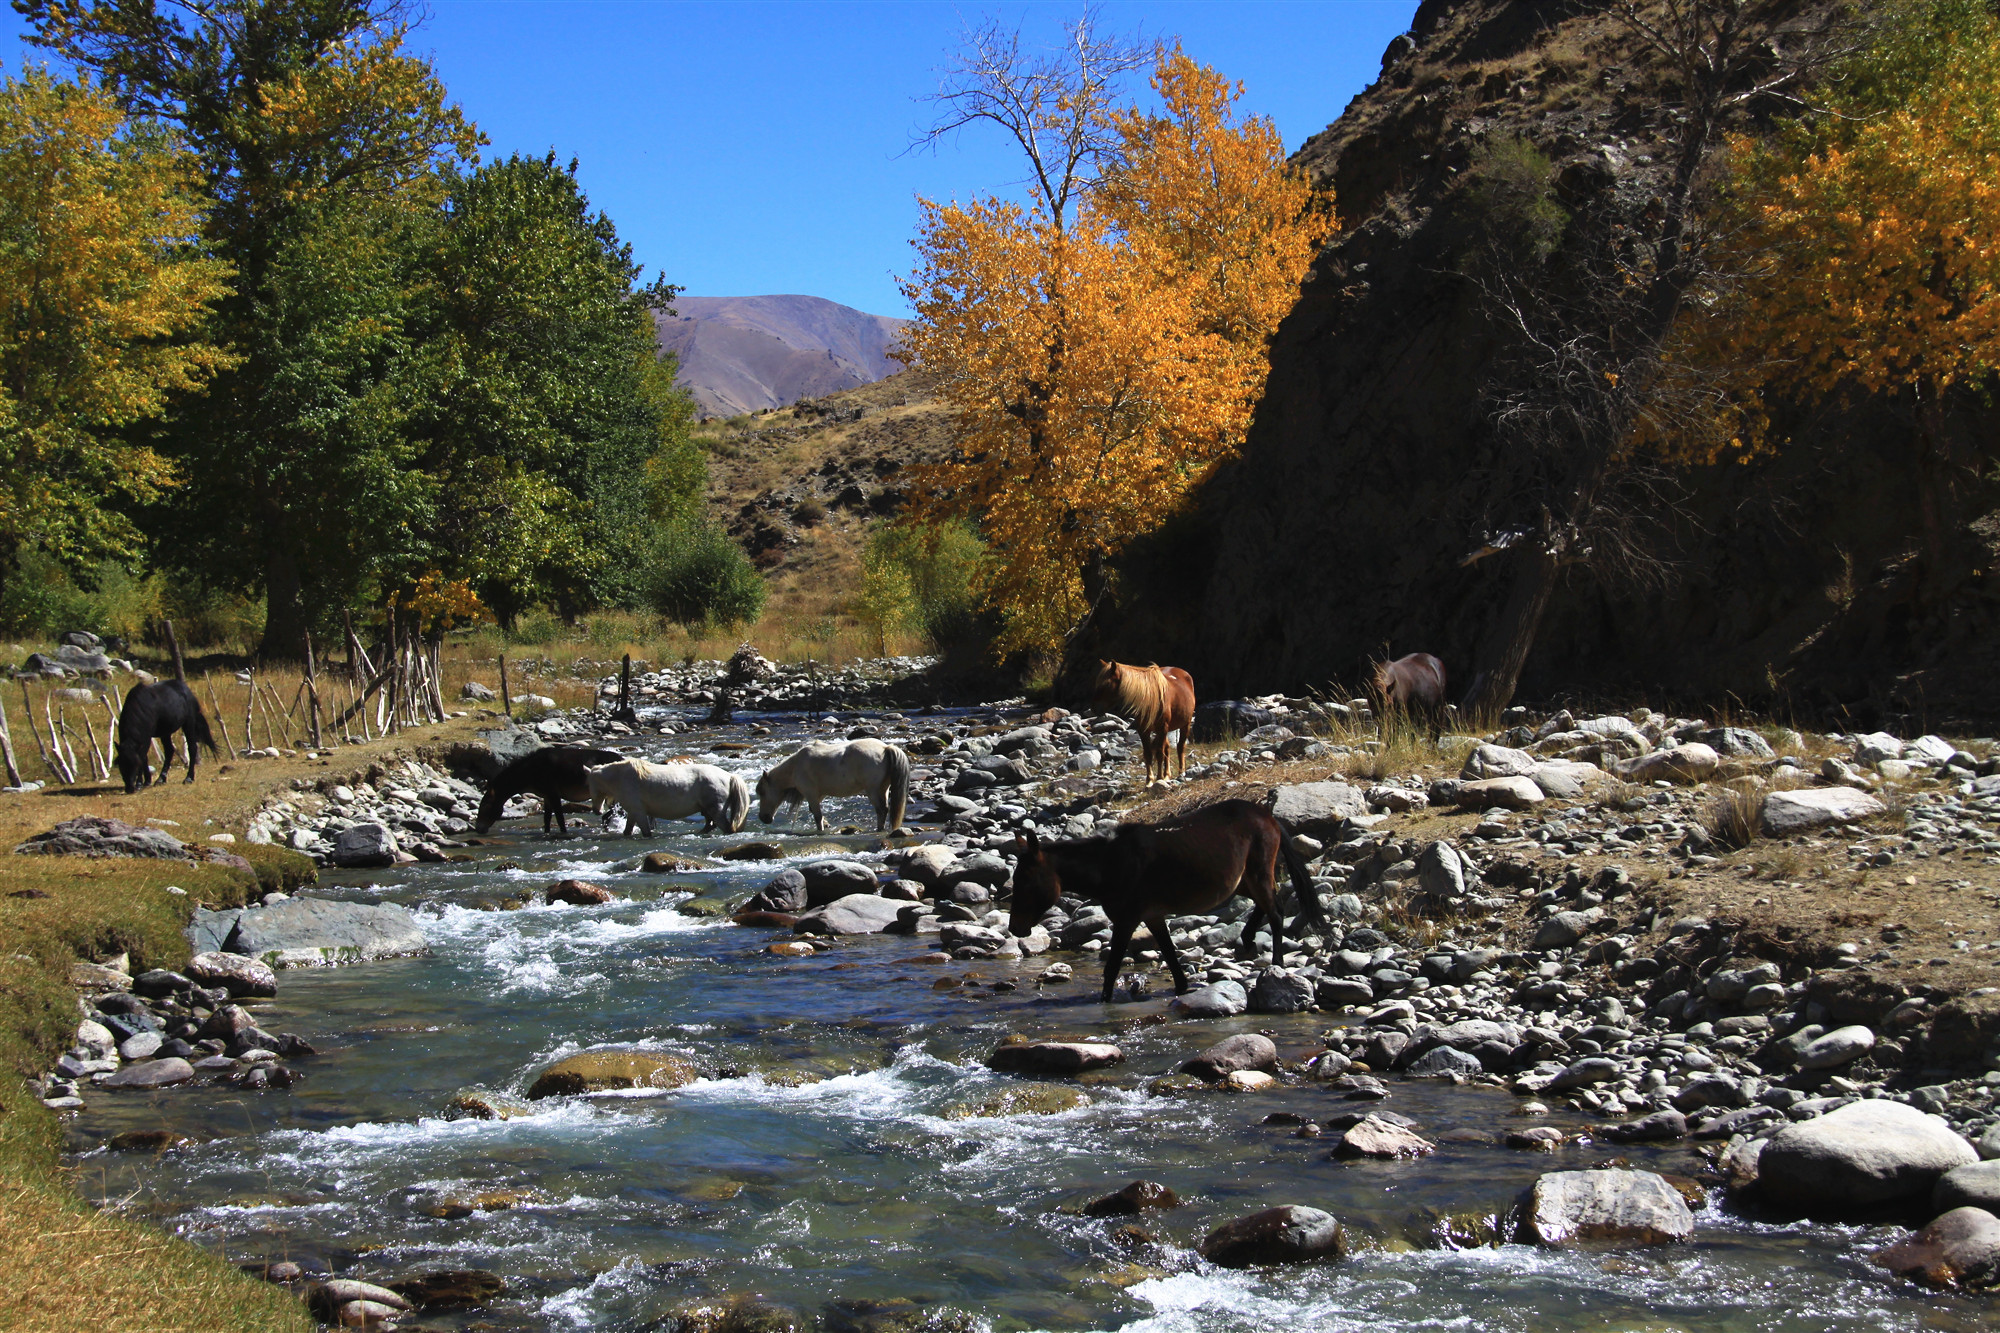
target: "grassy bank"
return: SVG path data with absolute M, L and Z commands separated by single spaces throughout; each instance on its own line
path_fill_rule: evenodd
M 85 1204 L 60 1159 L 61 1126 L 26 1080 L 47 1071 L 75 1037 L 78 991 L 69 981 L 72 964 L 126 955 L 132 971 L 185 964 L 190 952 L 182 931 L 195 904 L 237 905 L 254 892 L 310 873 L 310 862 L 294 853 L 239 843 L 229 849 L 250 858 L 256 872 L 180 862 L 0 855 L 0 1287 L 8 1296 L 0 1325 L 10 1329 L 123 1331 L 308 1330 L 315 1326 L 294 1295 L 239 1272 L 224 1259 L 142 1222 Z M 217 832 L 241 832 L 246 818 L 266 795 L 299 779 L 346 773 L 401 749 L 463 737 L 477 720 L 467 719 L 336 750 L 326 756 L 203 765 L 197 785 L 172 784 L 128 796 L 118 787 L 86 781 L 21 795 L 0 795 L 0 846 L 9 847 L 63 820 L 91 813 L 133 822 L 170 821 L 169 831 L 195 845 Z

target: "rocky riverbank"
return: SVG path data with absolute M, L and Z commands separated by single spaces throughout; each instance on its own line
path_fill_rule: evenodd
M 1938 1219 L 1881 1261 L 1925 1280 L 1981 1285 L 1992 1266 L 1968 1256 L 1997 1232 L 1962 1210 L 1991 1208 L 1982 1157 L 2000 1157 L 2000 1076 L 1990 918 L 2000 785 L 1989 743 L 1756 731 L 1652 714 L 1535 717 L 1519 710 L 1492 736 L 1449 738 L 1405 764 L 1323 705 L 1266 698 L 1231 716 L 1258 724 L 1164 789 L 1134 790 L 1136 739 L 1121 719 L 1007 705 L 822 716 L 810 732 L 892 739 L 915 757 L 913 822 L 930 833 L 788 866 L 752 895 L 683 905 L 782 933 L 766 947 L 782 957 L 838 950 L 845 935 L 918 936 L 941 962 L 1051 955 L 1031 976 L 1043 988 L 1093 984 L 1085 962 L 1109 937 L 1102 911 L 1067 897 L 1024 939 L 1005 931 L 1015 835 L 1079 836 L 1227 793 L 1265 800 L 1292 826 L 1331 928 L 1290 921 L 1284 957 L 1269 959 L 1269 935 L 1244 936 L 1245 903 L 1169 924 L 1201 986 L 1187 997 L 1159 996 L 1159 942 L 1143 938 L 1122 1002 L 1157 996 L 1157 1013 L 1181 1021 L 1320 1012 L 1332 1019 L 1317 1049 L 1189 1050 L 1187 1070 L 1148 1082 L 1159 1097 L 1317 1084 L 1352 1108 L 1293 1127 L 1345 1159 L 1409 1160 L 1439 1146 L 1390 1108 L 1401 1079 L 1445 1082 L 1511 1092 L 1523 1124 L 1487 1137 L 1495 1151 L 1688 1141 L 1706 1152 L 1712 1185 L 1753 1211 Z M 1675 1182 L 1615 1167 L 1548 1173 L 1512 1213 L 1440 1238 L 1442 1243 L 1663 1243 L 1699 1234 Z M 389 766 L 370 783 L 269 805 L 258 817 L 267 836 L 331 856 L 349 829 L 371 822 L 447 850 L 477 786 L 436 758 Z M 1061 1080 L 1122 1059 L 1115 1044 L 1088 1049 L 1028 1032 L 991 1053 L 994 1068 Z M 1296 1234 L 1302 1259 L 1332 1256 L 1316 1219 L 1251 1219 L 1202 1248 L 1219 1264 Z M 565 735 L 619 744 L 632 724 L 583 710 L 557 717 Z M 653 702 L 643 727 L 673 735 L 697 718 Z M 1834 902 L 1823 881 L 1833 872 L 1856 877 L 1842 892 L 1873 902 L 1873 914 Z M 1936 921 L 1933 901 L 1952 904 L 1951 941 L 1924 959 Z M 724 840 L 718 851 L 760 855 L 754 844 Z

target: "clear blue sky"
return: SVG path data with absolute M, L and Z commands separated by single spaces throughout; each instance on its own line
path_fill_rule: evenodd
M 799 0 L 729 3 L 659 0 L 435 0 L 415 45 L 431 53 L 449 90 L 492 140 L 491 152 L 575 157 L 592 202 L 609 213 L 642 262 L 698 296 L 809 293 L 882 314 L 907 314 L 894 279 L 910 267 L 917 194 L 958 199 L 1007 189 L 1022 173 L 995 134 L 969 131 L 932 153 L 903 151 L 930 111 L 921 103 L 964 28 L 988 16 L 1019 24 L 1031 38 L 1052 39 L 1080 5 Z M 1382 50 L 1413 16 L 1416 0 L 1168 3 L 1115 0 L 1100 7 L 1106 28 L 1180 39 L 1189 54 L 1246 84 L 1245 106 L 1273 118 L 1290 148 L 1321 129 L 1378 73 Z M 0 58 L 11 72 L 41 54 L 15 41 L 25 27 L 11 9 L 0 9 Z

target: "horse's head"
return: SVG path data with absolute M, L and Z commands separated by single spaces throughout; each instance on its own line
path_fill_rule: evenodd
M 1021 834 L 1012 848 L 1018 858 L 1014 869 L 1009 929 L 1015 937 L 1027 937 L 1062 895 L 1062 885 L 1036 834 L 1031 831 Z
M 1386 661 L 1373 663 L 1371 675 L 1371 691 L 1379 698 L 1386 697 L 1390 692 L 1394 679 L 1391 662 Z
M 488 832 L 503 814 L 508 795 L 496 783 L 491 785 L 482 797 L 474 825 L 475 832 L 482 835 Z
M 1093 701 L 1101 704 L 1115 700 L 1119 679 L 1118 665 L 1111 661 L 1100 660 L 1097 671 L 1093 679 L 1092 692 Z
M 116 763 L 124 782 L 125 793 L 134 794 L 151 780 L 151 769 L 144 749 L 129 749 L 121 744 L 116 757 Z
M 760 822 L 770 825 L 785 805 L 802 799 L 802 794 L 795 789 L 787 787 L 769 771 L 759 777 L 756 789 Z

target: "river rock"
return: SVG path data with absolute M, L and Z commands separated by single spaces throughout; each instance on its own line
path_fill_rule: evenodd
M 1312 1009 L 1316 1002 L 1316 980 L 1275 966 L 1257 975 L 1248 995 L 1249 1012 L 1279 1014 L 1302 1012 Z
M 1138 1180 L 1086 1204 L 1081 1211 L 1087 1217 L 1132 1216 L 1148 1210 L 1163 1210 L 1177 1208 L 1181 1201 L 1172 1189 L 1156 1182 Z
M 1449 790 L 1449 798 L 1462 808 L 1484 809 L 1495 807 L 1518 810 L 1531 808 L 1546 799 L 1540 787 L 1530 777 L 1520 776 L 1467 781 L 1453 784 Z
M 1944 1213 L 1916 1234 L 1874 1253 L 1873 1262 L 1901 1276 L 1934 1287 L 1988 1287 L 2000 1281 L 2000 1218 L 1982 1207 L 1961 1206 Z
M 132 825 L 119 820 L 87 815 L 64 821 L 18 845 L 15 853 L 77 856 L 192 860 L 189 850 L 177 839 L 159 828 Z
M 398 1280 L 390 1284 L 391 1288 L 418 1309 L 424 1312 L 479 1309 L 506 1293 L 506 1284 L 498 1275 L 481 1270 L 443 1270 Z
M 643 873 L 658 874 L 680 873 L 698 871 L 704 868 L 701 862 L 677 856 L 667 852 L 655 851 L 647 853 L 642 859 L 639 868 Z
M 1198 1248 L 1202 1258 L 1221 1267 L 1240 1268 L 1262 1265 L 1297 1263 L 1343 1258 L 1348 1248 L 1343 1227 L 1333 1216 L 1321 1210 L 1298 1205 L 1283 1205 L 1230 1221 L 1211 1231 Z
M 330 858 L 335 865 L 345 868 L 376 868 L 395 864 L 399 848 L 395 836 L 386 825 L 378 822 L 364 822 L 341 830 L 336 838 Z
M 2000 1209 L 2000 1161 L 1981 1161 L 1956 1167 L 1940 1177 L 1931 1194 L 1931 1206 L 1934 1212 L 1943 1213 L 1959 1207 L 1972 1206 L 1992 1212 Z
M 1125 1059 L 1123 1053 L 1115 1044 L 1043 1041 L 1002 1043 L 987 1059 L 987 1066 L 999 1072 L 1071 1075 L 1120 1063 Z
M 1887 807 L 1874 795 L 1848 786 L 1770 792 L 1762 803 L 1763 832 L 1772 837 L 1782 837 L 1834 824 L 1851 822 L 1883 813 Z
M 1601 1136 L 1612 1142 L 1629 1143 L 1664 1141 L 1686 1137 L 1688 1126 L 1685 1116 L 1679 1110 L 1663 1109 L 1632 1121 L 1611 1125 L 1600 1131 Z
M 428 954 L 428 947 L 416 918 L 405 908 L 391 904 L 369 904 L 317 898 L 294 898 L 241 912 L 226 947 L 227 951 L 257 958 L 274 967 L 333 965 Z
M 1249 1004 L 1248 994 L 1240 982 L 1225 979 L 1196 989 L 1170 1002 L 1169 1008 L 1184 1017 L 1196 1019 L 1229 1017 L 1245 1012 Z
M 1317 1007 L 1327 1010 L 1337 1010 L 1345 1006 L 1373 1004 L 1375 996 L 1372 984 L 1363 977 L 1322 977 L 1316 982 L 1315 999 Z
M 1089 1098 L 1077 1087 L 1042 1083 L 1029 1083 L 1006 1088 L 978 1102 L 962 1102 L 947 1108 L 941 1115 L 946 1119 L 996 1118 L 1023 1115 L 1053 1115 L 1089 1105 Z
M 903 877 L 914 881 L 929 889 L 935 888 L 945 872 L 956 861 L 956 855 L 952 848 L 936 843 L 907 849 L 902 855 L 899 868 Z
M 1617 1061 L 1608 1057 L 1595 1056 L 1575 1061 L 1560 1072 L 1545 1087 L 1544 1091 L 1556 1093 L 1607 1082 L 1618 1078 L 1622 1071 Z
M 900 912 L 906 904 L 871 893 L 854 893 L 800 915 L 792 927 L 797 934 L 853 935 L 882 933 L 896 923 Z
M 757 860 L 780 860 L 785 854 L 784 849 L 775 843 L 767 841 L 751 841 L 720 850 L 715 854 L 718 859 L 734 861 Z
M 960 949 L 970 949 L 982 957 L 995 957 L 1008 941 L 1008 935 L 1000 930 L 970 922 L 954 921 L 944 923 L 940 928 L 939 946 L 947 952 L 955 952 Z
M 276 977 L 272 968 L 260 960 L 240 954 L 221 952 L 206 952 L 194 956 L 187 966 L 187 977 L 204 988 L 224 988 L 234 997 L 268 998 L 276 995 Z
M 1549 917 L 1537 930 L 1532 947 L 1538 951 L 1569 947 L 1581 941 L 1595 921 L 1593 916 L 1582 912 L 1564 911 Z
M 1474 781 L 1495 778 L 1531 776 L 1541 762 L 1537 757 L 1525 751 L 1491 744 L 1479 744 L 1473 749 L 1460 774 L 1461 778 Z
M 671 1089 L 683 1086 L 702 1077 L 698 1068 L 685 1058 L 662 1051 L 617 1049 L 584 1052 L 564 1058 L 544 1070 L 530 1087 L 526 1095 L 531 1100 L 629 1088 Z
M 1404 1071 L 1411 1078 L 1467 1078 L 1484 1073 L 1484 1067 L 1476 1056 L 1447 1045 L 1440 1045 L 1428 1051 L 1407 1065 Z
M 1334 1151 L 1334 1156 L 1345 1158 L 1405 1159 L 1429 1155 L 1435 1146 L 1410 1129 L 1378 1114 L 1369 1114 L 1345 1130 Z
M 353 1279 L 331 1279 L 311 1288 L 307 1294 L 307 1303 L 312 1310 L 323 1318 L 335 1318 L 342 1307 L 354 1302 L 368 1302 L 384 1307 L 391 1315 L 412 1309 L 410 1301 L 389 1288 Z
M 1719 756 L 1762 759 L 1767 760 L 1776 757 L 1771 745 L 1759 734 L 1746 728 L 1722 727 L 1703 731 L 1697 739 L 1712 748 Z
M 877 888 L 877 876 L 869 866 L 850 860 L 823 860 L 807 863 L 797 868 L 806 883 L 807 907 L 821 907 L 852 895 L 873 895 Z
M 1973 1148 L 1940 1118 L 1889 1100 L 1863 1100 L 1844 1105 L 1815 1119 L 1787 1126 L 1769 1139 L 1758 1163 L 1759 1189 L 1776 1202 L 1810 1212 L 1840 1213 L 1896 1200 L 1927 1195 L 1945 1172 L 1978 1160 Z
M 1714 749 L 1700 742 L 1689 742 L 1609 764 L 1610 771 L 1629 782 L 1648 783 L 1660 780 L 1686 784 L 1703 782 L 1714 775 L 1721 759 Z
M 799 914 L 808 908 L 806 877 L 796 868 L 787 868 L 774 877 L 762 890 L 745 902 L 742 911 Z
M 1422 892 L 1432 899 L 1447 900 L 1459 898 L 1466 893 L 1466 867 L 1463 857 L 1450 842 L 1436 841 L 1424 848 L 1417 859 L 1417 876 Z
M 550 885 L 544 892 L 544 903 L 583 906 L 601 905 L 616 901 L 616 895 L 602 886 L 575 879 L 565 879 Z
M 1525 1238 L 1546 1246 L 1559 1247 L 1578 1244 L 1655 1245 L 1689 1240 L 1693 1232 L 1693 1216 L 1682 1194 L 1658 1174 L 1644 1171 L 1604 1169 L 1554 1172 L 1541 1176 L 1530 1190 L 1522 1224 Z
M 1214 1044 L 1182 1065 L 1182 1072 L 1191 1073 L 1210 1081 L 1220 1081 L 1233 1072 L 1241 1070 L 1271 1071 L 1276 1065 L 1278 1054 L 1274 1041 L 1259 1033 L 1239 1033 Z
M 1799 1063 L 1802 1070 L 1820 1070 L 1838 1068 L 1852 1062 L 1873 1048 L 1875 1037 L 1871 1029 L 1857 1024 L 1828 1032 L 1810 1042 L 1801 1052 Z
M 177 1057 L 167 1057 L 128 1065 L 114 1073 L 103 1076 L 98 1081 L 98 1086 L 103 1087 L 146 1090 L 164 1087 L 188 1081 L 194 1077 L 195 1071 L 187 1060 Z
M 1266 806 L 1290 833 L 1301 833 L 1325 842 L 1338 841 L 1349 818 L 1370 813 L 1365 791 L 1346 783 L 1324 781 L 1280 786 L 1272 789 L 1266 799 Z

